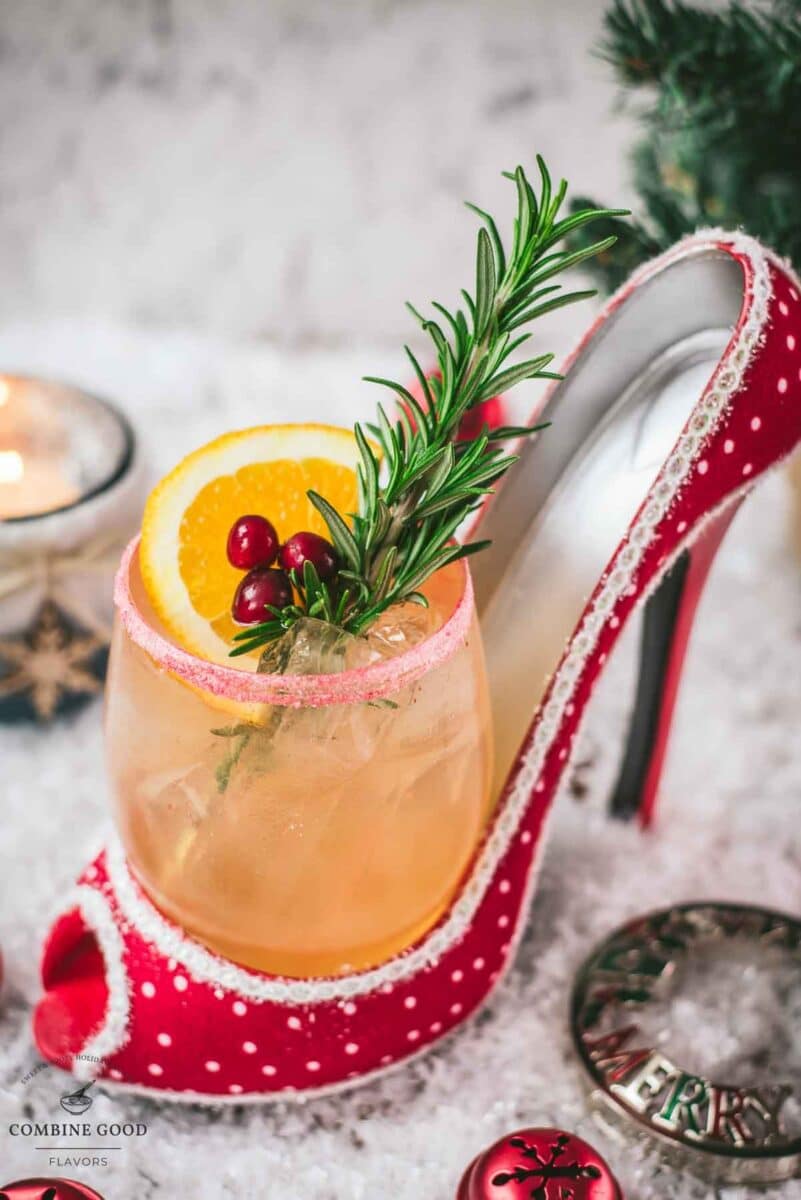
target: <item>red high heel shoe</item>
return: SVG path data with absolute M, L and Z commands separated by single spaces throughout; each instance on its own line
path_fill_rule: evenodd
M 422 1052 L 477 1011 L 513 959 L 534 889 L 543 825 L 594 684 L 627 619 L 650 596 L 637 714 L 614 803 L 617 813 L 638 810 L 650 820 L 687 635 L 706 572 L 736 507 L 761 474 L 787 456 L 801 438 L 801 285 L 783 264 L 749 238 L 709 231 L 688 240 L 643 268 L 611 299 L 568 363 L 568 379 L 552 388 L 544 410 L 553 428 L 522 450 L 522 460 L 480 521 L 493 546 L 474 561 L 498 735 L 500 799 L 482 845 L 451 906 L 435 927 L 408 950 L 376 968 L 336 978 L 293 981 L 248 970 L 217 957 L 159 914 L 135 882 L 116 842 L 90 865 L 46 943 L 42 971 L 45 994 L 34 1016 L 40 1052 L 78 1075 L 185 1100 L 260 1100 L 273 1093 L 326 1091 L 369 1077 Z M 528 604 L 532 628 L 522 627 Z

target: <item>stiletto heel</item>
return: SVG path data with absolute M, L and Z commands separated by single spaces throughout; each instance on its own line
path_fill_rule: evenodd
M 626 744 L 617 780 L 610 801 L 610 814 L 619 819 L 628 820 L 636 816 L 644 828 L 653 821 L 658 789 L 666 754 L 682 670 L 698 603 L 717 551 L 736 512 L 736 503 L 710 523 L 691 548 L 682 551 L 644 606 L 638 681 Z

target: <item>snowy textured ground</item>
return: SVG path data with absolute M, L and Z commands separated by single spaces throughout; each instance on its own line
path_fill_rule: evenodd
M 625 917 L 671 901 L 713 897 L 763 902 L 798 911 L 801 901 L 801 768 L 797 733 L 801 708 L 801 571 L 787 553 L 783 481 L 777 476 L 746 506 L 729 539 L 704 601 L 665 786 L 658 830 L 647 837 L 604 820 L 602 809 L 625 701 L 614 678 L 599 692 L 577 754 L 572 786 L 562 794 L 529 929 L 513 973 L 478 1022 L 409 1069 L 336 1100 L 217 1113 L 96 1096 L 93 1119 L 147 1121 L 147 1138 L 116 1153 L 108 1170 L 75 1172 L 115 1200 L 197 1195 L 315 1200 L 451 1200 L 461 1169 L 477 1150 L 508 1129 L 527 1124 L 555 1124 L 582 1132 L 609 1156 L 631 1200 L 682 1200 L 719 1195 L 741 1200 L 758 1193 L 732 1189 L 722 1193 L 660 1168 L 650 1152 L 610 1141 L 588 1114 L 566 1029 L 566 1001 L 573 970 L 597 939 Z M 147 335 L 80 323 L 6 327 L 0 334 L 0 361 L 68 376 L 120 398 L 135 414 L 156 472 L 223 428 L 293 413 L 346 421 L 371 401 L 370 389 L 353 384 L 363 370 L 397 366 L 376 351 L 321 353 L 303 357 L 176 335 Z M 62 1080 L 47 1070 L 24 1086 L 20 1080 L 36 1061 L 28 1033 L 39 942 L 54 900 L 70 882 L 106 816 L 99 705 L 49 732 L 0 732 L 0 939 L 8 974 L 0 1010 L 0 1183 L 44 1170 L 41 1154 L 7 1134 L 8 1123 L 26 1116 L 57 1120 Z M 692 1008 L 708 1039 L 707 1062 L 732 1058 L 732 1033 L 752 1047 L 776 1008 L 763 987 L 746 988 L 728 974 L 707 1009 Z M 798 1200 L 801 1184 L 791 1183 L 774 1191 L 783 1200 Z
M 150 0 L 146 3 L 30 0 L 4 7 L 0 32 L 0 261 L 0 365 L 68 377 L 124 402 L 138 423 L 157 473 L 193 446 L 235 424 L 306 414 L 346 422 L 373 403 L 359 375 L 404 369 L 386 350 L 409 335 L 402 300 L 452 296 L 463 283 L 473 221 L 459 209 L 463 197 L 505 211 L 509 192 L 497 172 L 540 149 L 573 186 L 609 202 L 631 203 L 624 158 L 631 125 L 610 112 L 614 93 L 605 65 L 590 55 L 604 6 L 600 0 L 304 0 Z M 625 916 L 668 901 L 711 895 L 801 907 L 798 728 L 801 711 L 801 573 L 785 550 L 782 483 L 776 479 L 739 517 L 705 601 L 656 833 L 646 838 L 606 822 L 601 812 L 621 720 L 623 692 L 611 679 L 595 703 L 577 759 L 573 790 L 560 803 L 529 932 L 512 975 L 479 1023 L 399 1075 L 338 1100 L 220 1114 L 97 1098 L 92 1113 L 98 1120 L 143 1119 L 150 1129 L 141 1146 L 115 1153 L 113 1170 L 78 1172 L 112 1200 L 199 1195 L 276 1200 L 450 1200 L 463 1165 L 482 1145 L 520 1124 L 551 1122 L 581 1131 L 607 1153 L 632 1200 L 690 1200 L 713 1190 L 658 1170 L 652 1156 L 610 1143 L 587 1113 L 566 1030 L 566 997 L 573 970 L 594 941 Z M 25 1086 L 19 1082 L 35 1061 L 28 1030 L 39 942 L 55 897 L 69 884 L 105 818 L 99 705 L 51 732 L 0 733 L 0 935 L 8 973 L 0 1008 L 0 1183 L 44 1169 L 39 1154 L 7 1136 L 7 1125 L 25 1114 L 56 1120 L 62 1083 L 47 1071 Z M 750 1002 L 737 982 L 704 1018 L 721 1060 L 730 1061 L 732 1027 L 749 1046 L 775 1009 L 763 990 Z M 587 312 L 559 314 L 559 331 L 582 328 Z M 153 332 L 137 334 L 93 320 L 97 313 Z M 798 1200 L 801 1185 L 788 1184 L 775 1195 Z

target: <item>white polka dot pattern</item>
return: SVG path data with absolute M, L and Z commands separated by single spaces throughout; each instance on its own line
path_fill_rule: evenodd
M 337 979 L 305 981 L 272 979 L 222 962 L 160 917 L 137 890 L 116 847 L 83 874 L 98 896 L 108 869 L 119 914 L 148 939 L 131 998 L 149 1031 L 147 1044 L 114 1062 L 108 1077 L 131 1079 L 138 1060 L 139 1084 L 149 1080 L 174 1091 L 173 1061 L 183 1061 L 189 1074 L 187 1094 L 227 1095 L 234 1099 L 267 1090 L 286 1092 L 312 1090 L 397 1062 L 443 1034 L 476 1008 L 500 975 L 519 934 L 519 918 L 534 883 L 529 868 L 546 802 L 550 800 L 559 772 L 554 763 L 567 760 L 573 728 L 561 730 L 564 720 L 581 717 L 577 688 L 589 664 L 600 664 L 609 646 L 598 641 L 618 629 L 633 597 L 638 572 L 655 545 L 657 528 L 673 537 L 657 550 L 658 561 L 665 565 L 685 534 L 692 537 L 700 517 L 691 500 L 697 494 L 712 496 L 726 462 L 732 490 L 763 471 L 770 450 L 771 404 L 785 404 L 799 369 L 794 362 L 763 382 L 765 400 L 756 413 L 740 398 L 738 425 L 728 419 L 740 381 L 765 333 L 770 287 L 766 264 L 758 255 L 752 256 L 751 307 L 738 331 L 729 359 L 718 371 L 649 496 L 560 665 L 516 777 L 470 878 L 445 919 L 412 951 L 374 970 Z M 185 1045 L 193 1039 L 191 1006 L 207 1002 L 210 1006 L 202 1037 L 208 1054 L 187 1065 Z M 787 321 L 777 336 L 785 354 L 794 354 L 799 334 L 784 298 L 777 309 Z M 748 253 L 752 244 L 733 238 L 735 251 Z M 123 1010 L 124 982 L 112 1008 Z

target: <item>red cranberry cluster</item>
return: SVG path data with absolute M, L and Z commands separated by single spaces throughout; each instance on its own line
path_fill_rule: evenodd
M 333 546 L 324 538 L 312 532 L 301 531 L 294 534 L 281 545 L 274 527 L 270 521 L 260 515 L 244 515 L 237 519 L 229 533 L 227 543 L 227 557 L 232 566 L 248 572 L 238 585 L 232 604 L 232 617 L 238 624 L 249 625 L 269 619 L 267 605 L 281 609 L 292 602 L 293 592 L 288 572 L 295 569 L 300 575 L 307 560 L 313 565 L 322 581 L 331 580 L 338 571 L 339 561 Z M 273 566 L 278 559 L 280 567 Z

